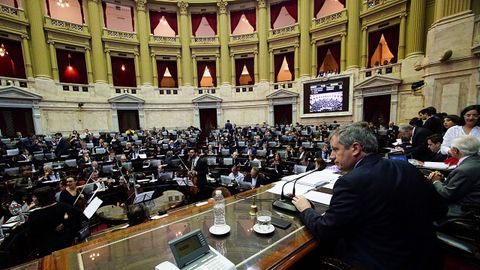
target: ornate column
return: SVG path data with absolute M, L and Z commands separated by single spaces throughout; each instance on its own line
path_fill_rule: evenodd
M 360 28 L 360 23 L 359 25 L 360 20 L 359 16 L 360 12 L 360 0 L 348 0 L 347 7 L 348 5 L 348 13 L 347 11 L 348 19 L 347 53 L 346 62 L 346 69 L 353 68 L 357 68 L 359 60 L 358 57 L 358 44 Z
M 259 58 L 258 56 L 259 61 L 254 64 L 258 65 L 260 82 L 263 81 L 268 81 L 269 62 L 267 56 L 268 58 L 268 34 L 269 26 L 267 20 L 267 5 L 266 0 L 257 0 L 258 4 L 258 19 L 257 24 L 258 22 L 257 28 L 259 43 L 258 48 Z M 270 75 L 270 79 L 274 76 Z M 270 57 L 273 55 L 270 53 Z
M 177 68 L 178 84 L 179 88 L 182 84 L 183 86 L 183 76 L 181 72 L 178 71 L 182 71 L 182 57 L 180 53 L 179 55 L 178 53 L 176 62 L 177 64 Z
M 361 68 L 366 68 L 367 66 L 367 59 L 368 43 L 367 36 L 368 32 L 368 28 L 367 26 L 363 26 L 361 30 L 362 30 L 362 34 L 361 53 Z
M 230 56 L 231 66 L 230 64 L 231 68 L 230 66 L 232 72 L 231 73 L 231 83 L 232 85 L 236 85 L 236 72 L 239 72 L 236 70 L 235 59 L 233 54 L 231 54 Z
M 139 62 L 139 54 L 138 52 L 134 52 L 134 60 L 135 70 L 136 82 L 137 86 L 142 85 L 142 78 L 140 76 L 140 67 L 141 69 Z
M 158 78 L 158 73 L 156 61 L 156 57 L 155 53 L 151 53 L 151 63 L 152 67 L 153 81 L 152 83 L 154 87 L 159 87 Z
M 341 49 L 340 66 L 340 71 L 345 71 L 346 69 L 346 53 L 347 55 L 346 48 L 346 34 L 347 33 L 343 32 L 341 34 Z
M 299 48 L 298 44 L 295 44 L 294 47 L 294 77 L 296 81 L 299 77 L 300 67 L 299 68 L 300 64 Z M 302 61 L 304 60 L 302 57 Z
M 230 63 L 231 59 L 229 51 L 229 36 L 230 38 L 229 29 L 229 25 L 227 13 L 227 9 L 226 7 L 228 4 L 226 0 L 218 0 L 217 4 L 219 12 L 219 25 L 218 23 L 219 30 L 220 52 L 220 73 L 221 81 L 216 81 L 222 84 L 231 84 L 231 74 L 233 70 Z M 219 66 L 217 66 L 218 71 Z M 219 85 L 219 83 L 216 84 Z
M 407 14 L 405 13 L 401 15 L 400 16 L 400 22 L 399 37 L 398 56 L 398 60 L 401 60 L 405 58 L 405 49 L 406 29 L 406 18 Z
M 32 79 L 34 75 L 33 73 L 33 69 L 31 60 L 31 56 L 29 44 L 28 39 L 29 39 L 28 35 L 23 34 L 21 35 L 22 43 L 23 59 L 25 64 L 26 70 L 26 77 L 30 79 L 31 77 Z
M 91 59 L 91 48 L 89 47 L 85 47 L 85 58 L 86 64 L 87 78 L 88 84 L 92 84 L 94 83 L 93 79 L 93 75 Z
M 311 66 L 311 77 L 316 78 L 318 73 L 317 60 L 317 50 L 316 41 L 312 41 L 311 44 L 311 53 L 312 57 Z
M 51 65 L 48 53 L 48 50 L 43 25 L 44 27 L 44 0 L 30 0 L 27 5 L 23 5 L 27 12 L 26 12 L 30 26 L 30 35 L 32 44 L 33 64 L 33 72 L 35 77 L 40 77 L 51 78 Z
M 180 12 L 180 36 L 182 60 L 182 67 L 183 85 L 188 86 L 192 86 L 192 61 L 191 63 L 192 58 L 190 48 L 190 28 L 188 14 L 188 2 L 184 1 L 179 1 L 177 5 L 178 5 Z M 180 74 L 180 72 L 177 73 Z
M 221 77 L 220 73 L 222 72 L 216 72 L 216 79 L 215 77 L 217 84 L 216 82 L 216 87 L 219 87 L 220 86 L 219 83 L 221 79 L 220 77 Z M 216 63 L 216 67 L 219 67 L 221 65 L 220 62 L 220 55 L 216 54 L 215 57 Z
M 256 85 L 259 81 L 259 69 L 257 64 L 259 60 L 258 59 L 258 51 L 254 51 L 253 54 L 254 52 L 254 75 L 255 83 Z
M 113 85 L 112 65 L 111 62 L 110 50 L 108 49 L 105 50 L 105 55 L 107 67 L 107 77 L 108 81 L 107 81 L 109 85 Z
M 426 1 L 422 0 L 410 0 L 410 13 L 407 19 L 407 34 L 406 51 L 407 57 L 411 55 L 419 54 L 423 54 L 424 52 L 423 46 L 425 38 L 424 31 L 426 3 Z
M 439 21 L 438 20 L 444 17 L 444 8 L 446 0 L 436 0 L 435 3 L 435 21 Z
M 51 70 L 53 76 L 53 80 L 58 82 L 59 80 L 59 73 L 57 60 L 56 53 L 55 45 L 54 41 L 48 41 L 50 54 Z
M 148 19 L 146 15 L 146 8 L 147 0 L 137 0 L 137 24 L 138 26 L 136 30 L 138 34 L 140 45 L 139 43 L 140 51 L 140 63 L 142 64 L 137 67 L 141 70 L 141 77 L 142 85 L 152 85 L 152 69 L 150 57 L 149 46 L 149 33 L 150 25 Z
M 198 85 L 197 66 L 196 56 L 194 55 L 192 55 L 191 58 L 192 61 L 191 61 L 193 68 L 193 83 L 192 85 L 197 87 L 201 87 Z
M 271 82 L 275 82 L 274 77 L 275 76 L 274 71 L 274 59 L 273 50 L 270 49 L 269 52 L 269 59 L 270 65 L 272 68 L 270 70 L 270 80 Z M 262 67 L 261 65 L 260 68 Z
M 310 3 L 312 1 L 301 1 L 302 0 L 298 1 L 299 8 L 298 6 L 299 11 L 299 17 L 300 35 L 300 51 L 302 52 L 301 56 L 300 63 L 299 75 L 303 77 L 303 76 L 310 77 L 310 73 L 309 70 L 310 66 L 310 62 L 315 62 L 315 58 L 310 56 L 310 29 L 311 19 L 313 15 Z M 297 80 L 298 78 L 296 75 L 295 77 Z
M 109 82 L 106 65 L 106 61 L 110 61 L 110 58 L 105 59 L 102 38 L 103 25 L 102 21 L 101 10 L 99 7 L 102 1 L 96 0 L 88 0 L 87 3 L 88 17 L 88 21 L 89 29 L 91 36 L 92 56 L 95 61 L 93 61 L 93 76 L 95 82 L 106 83 L 112 83 L 112 79 Z M 109 70 L 111 76 L 111 64 Z

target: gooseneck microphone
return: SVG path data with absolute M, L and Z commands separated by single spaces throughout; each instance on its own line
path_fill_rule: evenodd
M 289 197 L 286 197 L 284 193 L 284 189 L 287 184 L 293 182 L 293 186 L 292 193 L 294 197 L 295 195 L 295 188 L 296 182 L 300 179 L 317 171 L 319 169 L 315 169 L 313 170 L 308 172 L 300 176 L 288 181 L 283 184 L 280 199 L 276 200 L 272 203 L 273 207 L 274 207 L 292 212 L 298 212 L 298 211 L 291 201 L 293 200 Z

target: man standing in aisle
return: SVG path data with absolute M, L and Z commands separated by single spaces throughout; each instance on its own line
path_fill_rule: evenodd
M 312 208 L 308 200 L 302 196 L 293 197 L 293 203 L 299 211 L 303 222 L 322 243 L 335 243 L 333 248 L 335 256 L 352 265 L 366 267 L 366 269 L 387 269 L 391 270 L 416 269 L 440 269 L 441 259 L 437 252 L 436 237 L 432 222 L 444 216 L 446 208 L 440 201 L 439 196 L 418 169 L 406 162 L 385 159 L 377 154 L 378 144 L 374 134 L 366 128 L 364 124 L 358 123 L 336 129 L 330 137 L 332 149 L 331 158 L 339 168 L 346 173 L 336 181 L 329 208 L 323 215 Z

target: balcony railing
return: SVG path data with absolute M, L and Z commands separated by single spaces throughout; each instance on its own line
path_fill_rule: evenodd
M 366 69 L 360 70 L 359 76 L 359 80 L 362 81 L 376 75 L 384 75 L 399 78 L 401 77 L 401 63 L 395 63 L 393 64 L 385 65 Z
M 116 30 L 103 29 L 103 37 L 109 39 L 127 40 L 130 41 L 137 41 L 137 37 L 136 33 L 130 32 L 114 31 Z
M 199 95 L 206 94 L 216 94 L 218 90 L 216 87 L 199 87 L 195 89 L 195 93 Z
M 299 33 L 298 23 L 295 24 L 279 28 L 274 29 L 270 29 L 270 38 L 278 37 L 292 34 Z
M 59 83 L 57 84 L 60 89 L 64 91 L 75 92 L 82 92 L 87 93 L 94 87 L 84 84 L 79 84 L 63 83 Z
M 259 40 L 257 38 L 257 34 L 255 31 L 254 33 L 250 33 L 237 35 L 231 35 L 230 38 L 230 42 L 236 42 L 234 43 L 240 42 L 244 42 L 255 41 Z
M 254 85 L 244 85 L 242 86 L 234 86 L 233 88 L 233 92 L 236 93 L 244 93 L 253 92 L 254 90 Z
M 20 13 L 20 9 L 13 7 L 12 7 L 5 5 L 0 4 L 0 14 L 9 16 L 18 17 L 19 17 Z M 23 11 L 22 12 L 23 14 Z
M 166 96 L 173 95 L 179 95 L 180 93 L 180 88 L 157 88 L 156 90 L 158 91 L 160 95 L 168 95 Z
M 273 83 L 270 85 L 270 89 L 273 90 L 288 89 L 292 89 L 294 86 L 294 81 L 286 81 L 288 82 L 283 82 Z
M 123 94 L 125 93 L 134 94 L 134 95 L 138 93 L 140 89 L 136 87 L 129 87 L 117 86 L 113 86 L 114 92 L 117 94 Z
M 165 36 L 160 36 L 150 35 L 150 42 L 152 43 L 163 44 L 180 45 L 179 38 L 178 36 L 171 37 Z
M 4 77 L 0 77 L 0 86 L 15 86 L 24 88 L 28 88 L 28 80 L 19 78 Z
M 333 22 L 340 21 L 343 19 L 347 19 L 346 9 L 341 10 L 341 11 L 334 13 L 318 18 L 316 18 L 312 19 L 313 23 L 312 24 L 314 28 L 317 27 Z
M 70 32 L 74 32 L 76 33 L 80 32 L 83 33 L 88 34 L 88 28 L 86 25 L 82 25 L 64 21 L 55 19 L 49 17 L 45 17 L 45 26 L 48 28 L 53 29 L 57 29 L 61 31 L 65 31 L 66 30 Z
M 212 36 L 210 37 L 191 37 L 191 44 L 194 45 L 219 45 L 219 41 L 218 36 Z

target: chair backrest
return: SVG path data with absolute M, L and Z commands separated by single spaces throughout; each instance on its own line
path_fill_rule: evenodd
M 257 150 L 256 155 L 261 157 L 265 157 L 267 152 L 267 150 L 266 150 L 260 149 L 262 150 Z
M 157 159 L 152 159 L 151 161 L 150 159 L 150 164 L 151 166 L 156 168 L 157 167 L 161 164 L 161 160 Z
M 126 162 L 122 164 L 122 167 L 126 169 L 127 170 L 131 170 L 132 168 L 132 163 L 130 162 Z
M 221 154 L 223 155 L 221 156 L 226 156 L 230 155 L 230 150 L 228 149 L 222 149 Z
M 19 167 L 15 167 L 11 168 L 5 168 L 4 171 L 6 175 L 13 176 L 18 176 L 19 174 Z
M 85 185 L 84 189 L 84 193 L 87 194 L 92 194 L 97 188 L 97 187 L 96 183 L 89 183 Z
M 230 185 L 232 183 L 233 179 L 232 177 L 225 175 L 221 175 L 220 178 L 221 184 L 226 185 Z
M 66 166 L 71 167 L 76 167 L 77 165 L 77 161 L 74 159 L 67 159 L 69 160 L 65 160 L 65 162 L 64 162 Z
M 216 162 L 216 157 L 208 157 L 207 160 L 207 164 L 210 165 L 214 165 L 218 164 Z
M 7 156 L 15 156 L 19 155 L 19 149 L 17 148 L 13 149 L 10 149 L 6 150 Z
M 102 147 L 100 148 L 96 148 L 95 151 L 96 154 L 105 154 L 106 150 L 106 149 Z
M 231 158 L 224 158 L 223 160 L 223 164 L 226 165 L 231 166 L 229 165 L 233 165 L 233 159 Z
M 311 142 L 302 142 L 302 146 L 306 148 L 310 148 L 311 146 Z
M 137 145 L 141 145 L 142 144 L 142 140 L 135 140 L 135 144 Z
M 294 167 L 294 173 L 296 174 L 305 173 L 306 171 L 307 166 L 295 164 Z
M 111 173 L 113 171 L 113 167 L 114 165 L 112 164 L 108 164 L 110 165 L 103 165 L 101 170 L 102 170 L 103 173 Z
M 268 141 L 268 145 L 269 147 L 273 147 L 277 146 L 277 142 L 275 141 Z
M 94 146 L 95 145 L 91 142 L 87 143 L 86 142 L 86 146 L 88 149 L 92 149 Z
M 237 145 L 239 146 L 237 147 L 244 147 L 245 145 L 245 141 L 238 141 Z
M 277 155 L 278 153 L 279 155 L 282 159 L 286 159 L 287 157 L 287 152 L 285 151 L 277 151 Z
M 251 160 L 250 162 L 250 166 L 253 167 L 259 168 L 261 166 L 261 162 L 258 160 Z

